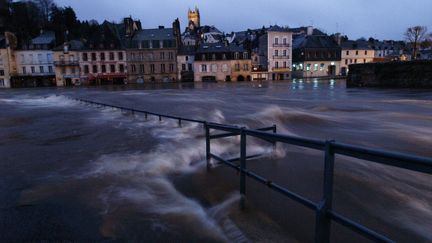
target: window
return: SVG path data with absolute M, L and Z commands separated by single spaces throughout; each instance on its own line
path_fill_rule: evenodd
M 275 54 L 273 54 L 277 57 L 279 54 L 278 50 L 275 50 Z
M 189 56 L 185 56 L 185 61 L 188 61 L 189 60 Z
M 165 59 L 165 54 L 166 53 L 162 52 L 160 54 L 160 59 L 163 60 Z
M 103 62 L 105 59 L 105 53 L 101 52 L 103 53 L 100 53 L 100 58 Z
M 248 52 L 244 52 L 243 55 L 243 59 L 248 59 Z
M 83 61 L 88 61 L 88 54 L 87 53 L 83 53 L 82 57 Z
M 243 66 L 244 70 L 244 71 L 248 71 L 249 69 L 249 65 L 248 64 L 244 64 L 244 68 Z
M 89 66 L 88 65 L 84 65 L 84 73 L 87 74 L 89 73 Z
M 222 67 L 222 71 L 224 72 L 228 72 L 228 65 L 227 64 L 223 64 Z
M 26 67 L 22 67 L 23 74 L 24 74 L 28 73 L 26 71 Z
M 346 55 L 349 55 L 349 51 L 346 51 Z
M 365 52 L 365 55 L 369 54 L 368 53 L 367 49 Z
M 169 60 L 173 60 L 174 58 L 174 56 L 172 52 L 170 52 L 168 53 L 169 57 Z
M 206 58 L 205 54 L 202 54 L 201 58 L 202 60 L 206 60 Z
M 238 63 L 236 64 L 235 65 L 235 71 L 240 71 L 240 64 Z
M 121 65 L 120 63 L 119 68 L 120 73 L 124 73 L 125 71 L 124 65 L 122 63 Z
M 283 38 L 283 44 L 286 45 L 287 43 L 287 39 L 285 38 Z
M 201 72 L 207 72 L 207 66 L 204 64 L 202 64 L 201 67 Z
M 119 60 L 123 60 L 123 52 L 118 52 L 118 58 Z
M 110 67 L 110 71 L 111 73 L 115 73 L 116 71 L 115 65 L 113 64 L 111 64 Z
M 237 59 L 239 59 L 239 53 L 237 52 L 234 53 L 234 58 Z
M 286 68 L 287 66 L 287 62 L 285 60 L 283 63 L 283 68 Z
M 140 73 L 143 74 L 145 70 L 144 65 L 145 64 L 140 64 Z
M 0 70 L 0 76 L 4 76 L 4 70 Z
M 64 67 L 61 68 L 61 72 L 64 76 L 66 73 L 66 68 Z
M 310 71 L 311 69 L 311 64 L 307 64 L 306 69 L 306 71 Z
M 155 65 L 154 64 L 150 64 L 150 71 L 152 74 L 155 73 Z
M 55 73 L 53 71 L 53 67 L 52 66 L 48 66 L 48 69 L 49 73 Z
M 76 71 L 75 67 L 72 67 L 71 69 L 71 73 L 74 74 L 76 73 Z
M 92 73 L 97 73 L 98 71 L 97 65 L 93 65 L 92 68 Z
M 318 64 L 314 64 L 314 69 L 312 70 L 317 71 L 318 71 Z
M 101 68 L 102 69 L 102 73 L 106 73 L 106 65 L 102 65 Z
M 323 64 L 322 62 L 320 65 L 320 71 L 323 71 L 325 66 L 324 62 Z
M 131 71 L 132 73 L 136 73 L 136 65 L 131 65 Z
M 212 60 L 216 60 L 216 54 L 212 54 Z
M 279 68 L 279 62 L 277 60 L 275 63 L 275 68 Z
M 363 59 L 363 63 L 366 63 L 366 59 Z
M 69 61 L 74 62 L 75 60 L 75 59 L 74 55 L 69 55 Z
M 279 44 L 279 38 L 276 37 L 274 40 L 274 44 Z
M 52 54 L 47 54 L 47 60 L 48 62 L 52 62 L 53 61 L 52 56 Z
M 346 59 L 345 62 L 346 65 L 348 65 L 348 59 Z
M 31 69 L 31 73 L 35 73 L 35 67 L 32 66 Z
M 169 64 L 169 71 L 170 73 L 174 72 L 174 64 Z
M 38 54 L 38 59 L 39 63 L 42 63 L 43 59 L 42 61 L 42 54 Z
M 0 79 L 0 87 L 4 87 L 5 85 L 4 79 Z
M 182 64 L 182 71 L 186 71 L 186 64 Z
M 357 63 L 357 59 L 355 59 L 354 62 Z
M 166 72 L 165 68 L 165 64 L 161 64 L 161 73 L 165 73 Z
M 222 59 L 225 60 L 227 59 L 225 52 L 222 56 Z
M 359 53 L 359 51 L 356 51 L 356 55 L 360 54 Z
M 191 63 L 188 64 L 188 69 L 189 71 L 193 71 L 193 67 Z
M 114 54 L 115 53 L 111 52 L 109 54 L 109 60 L 112 60 L 110 61 L 114 60 Z
M 96 61 L 96 53 L 91 53 L 91 55 L 92 61 Z
M 40 73 L 44 73 L 44 66 L 39 66 L 39 71 Z
M 0 65 L 3 65 L 3 60 L 0 56 Z
M 287 50 L 283 50 L 283 56 L 286 57 L 287 55 Z
M 218 69 L 217 64 L 212 64 L 211 67 L 211 72 L 217 72 Z

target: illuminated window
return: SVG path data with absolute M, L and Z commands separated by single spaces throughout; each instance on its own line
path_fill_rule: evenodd
M 318 64 L 314 64 L 314 71 L 318 71 Z

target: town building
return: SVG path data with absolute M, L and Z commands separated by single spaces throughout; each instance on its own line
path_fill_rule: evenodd
M 48 31 L 42 31 L 40 35 L 32 40 L 29 44 L 23 44 L 20 50 L 15 51 L 17 71 L 17 75 L 11 78 L 11 87 L 29 87 L 52 86 L 56 86 L 55 77 L 53 55 L 52 49 L 55 44 L 55 36 L 54 32 Z
M 342 49 L 341 58 L 340 74 L 345 77 L 349 71 L 349 65 L 352 64 L 368 63 L 374 61 L 375 54 L 375 50 L 370 47 L 368 42 L 364 40 L 360 40 L 354 41 L 352 40 L 342 41 L 341 46 Z
M 126 34 L 122 24 L 114 24 L 106 21 L 100 26 L 100 30 L 89 36 L 87 41 L 83 43 L 83 48 L 78 52 L 80 75 L 80 83 L 83 84 L 95 85 L 112 84 L 123 84 L 127 82 L 127 71 L 126 52 L 124 44 L 125 42 L 123 38 Z
M 177 50 L 180 40 L 181 42 L 180 36 L 179 23 L 177 19 L 173 24 L 173 28 L 166 28 L 163 26 L 153 29 L 145 29 L 136 31 L 132 39 L 131 44 L 128 49 L 127 53 L 129 72 L 129 81 L 133 83 L 138 83 L 160 81 L 164 81 L 164 82 L 177 80 Z
M 193 46 L 182 46 L 179 50 L 177 54 L 177 67 L 178 75 L 177 79 L 183 82 L 184 81 L 194 81 L 194 70 L 195 52 L 195 47 Z
M 81 85 L 81 71 L 79 62 L 80 52 L 84 47 L 82 42 L 77 40 L 73 40 L 64 43 L 64 44 L 53 49 L 54 53 L 54 61 L 56 81 L 56 86 L 66 86 Z
M 195 81 L 242 81 L 251 80 L 251 64 L 250 53 L 241 46 L 233 44 L 228 44 L 228 42 L 222 43 L 208 43 L 200 45 L 195 55 L 194 71 Z
M 255 71 L 260 70 L 258 69 L 264 70 L 265 65 L 268 73 L 268 78 L 272 80 L 284 80 L 289 79 L 291 74 L 292 60 L 292 32 L 287 28 L 283 28 L 276 25 L 267 29 L 265 34 L 259 38 L 258 63 L 258 67 L 256 61 L 254 67 Z M 259 77 L 253 75 L 257 78 Z
M 323 77 L 332 77 L 340 74 L 341 55 L 340 38 L 336 38 L 323 34 L 316 35 L 310 32 L 303 34 L 296 36 L 293 41 L 293 77 L 296 78 Z

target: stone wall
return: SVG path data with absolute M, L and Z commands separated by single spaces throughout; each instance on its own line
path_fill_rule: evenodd
M 347 87 L 371 87 L 394 88 L 432 88 L 432 61 L 412 61 L 408 62 L 396 62 L 378 63 L 356 64 L 349 66 L 349 73 L 347 79 Z

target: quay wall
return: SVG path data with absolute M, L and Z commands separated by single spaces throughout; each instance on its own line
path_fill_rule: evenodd
M 391 88 L 432 88 L 432 61 L 428 60 L 429 61 L 415 61 L 393 62 L 377 63 L 355 64 L 349 66 L 349 73 L 347 77 L 347 87 L 368 87 Z

